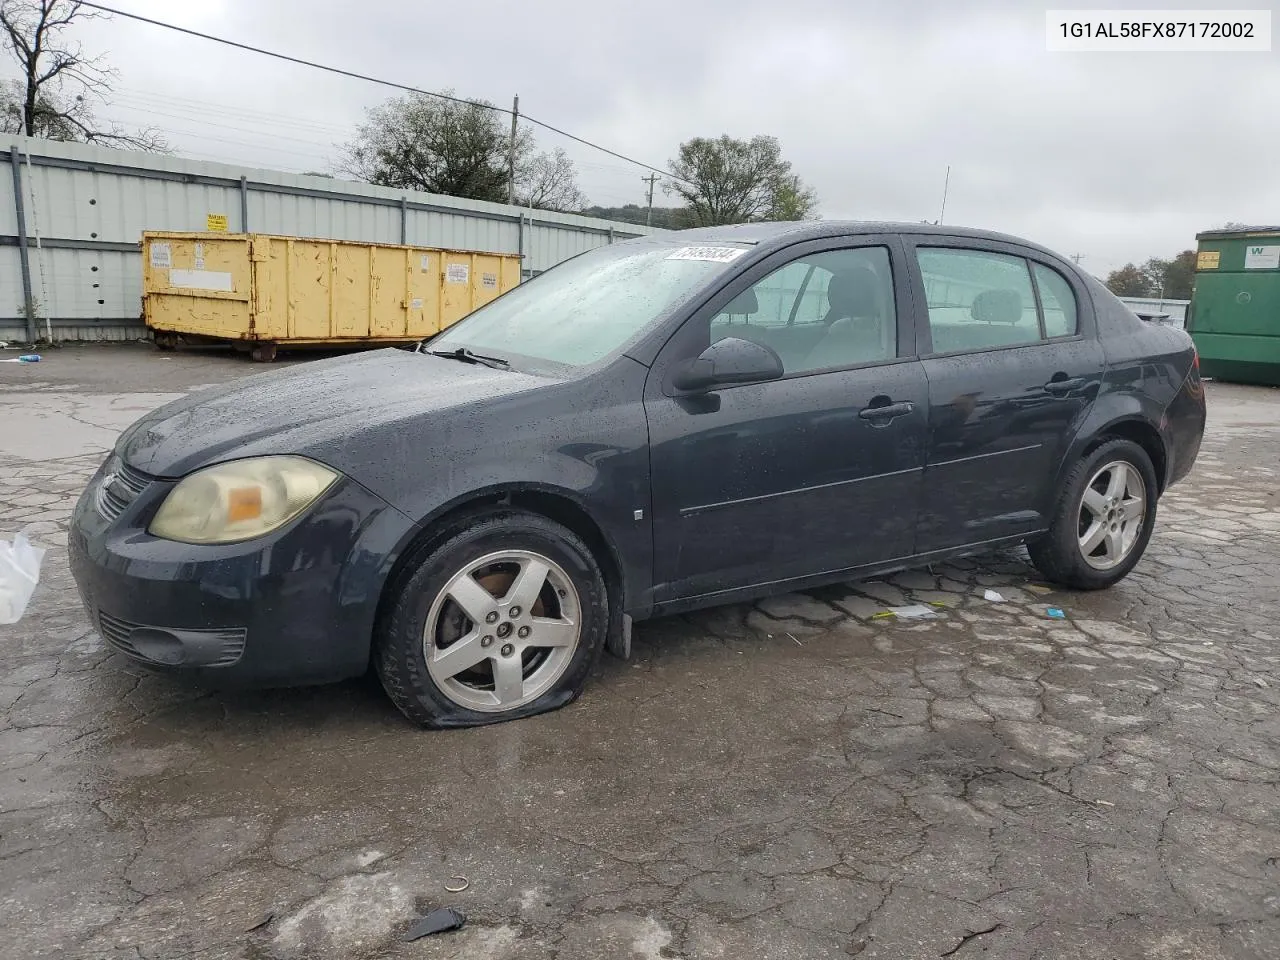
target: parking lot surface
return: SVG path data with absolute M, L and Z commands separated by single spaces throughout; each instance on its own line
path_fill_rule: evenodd
M 1094 595 L 1047 589 L 1020 551 L 638 625 L 631 662 L 605 657 L 581 700 L 552 715 L 475 730 L 427 733 L 409 726 L 368 679 L 317 689 L 221 694 L 150 676 L 108 650 L 86 622 L 66 566 L 65 525 L 75 498 L 123 425 L 191 387 L 263 371 L 240 357 L 219 353 L 166 355 L 131 346 L 53 350 L 40 365 L 0 365 L 0 537 L 24 529 L 48 550 L 37 595 L 20 624 L 0 628 L 0 950 L 4 958 L 560 958 L 1117 958 L 1237 960 L 1280 956 L 1280 391 L 1209 384 L 1210 425 L 1195 473 L 1164 497 L 1147 557 L 1120 586 Z M 413 917 L 447 904 L 467 915 L 464 929 L 410 943 L 400 940 Z M 901 622 L 877 613 L 899 603 L 935 604 L 936 620 Z

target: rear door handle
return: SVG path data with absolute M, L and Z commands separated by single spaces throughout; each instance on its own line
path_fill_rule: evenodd
M 1044 385 L 1044 389 L 1051 394 L 1063 394 L 1082 387 L 1087 383 L 1086 378 L 1078 378 L 1058 379 L 1054 379 Z
M 858 413 L 860 417 L 867 420 L 888 422 L 898 417 L 911 414 L 915 408 L 914 403 L 908 402 L 889 403 L 877 406 L 869 406 Z

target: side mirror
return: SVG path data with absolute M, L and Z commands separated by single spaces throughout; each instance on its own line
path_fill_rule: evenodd
M 764 345 L 740 338 L 727 337 L 712 344 L 695 359 L 680 366 L 672 376 L 672 386 L 684 392 L 704 391 L 717 386 L 767 381 L 780 378 L 784 372 L 782 362 L 776 352 Z

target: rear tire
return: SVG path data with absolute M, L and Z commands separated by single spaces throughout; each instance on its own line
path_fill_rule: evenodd
M 1152 534 L 1156 517 L 1158 482 L 1148 453 L 1130 440 L 1116 439 L 1105 442 L 1068 471 L 1046 535 L 1027 544 L 1032 562 L 1048 580 L 1076 589 L 1093 590 L 1107 588 L 1125 577 L 1141 559 Z
M 387 694 L 406 717 L 424 727 L 466 727 L 505 721 L 557 709 L 577 698 L 600 654 L 609 624 L 609 602 L 604 580 L 588 547 L 571 531 L 540 515 L 503 507 L 460 518 L 412 554 L 392 582 L 375 637 L 374 665 Z

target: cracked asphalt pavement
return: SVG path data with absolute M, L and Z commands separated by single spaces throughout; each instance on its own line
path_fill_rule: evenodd
M 252 960 L 307 958 L 743 958 L 1146 958 L 1202 960 L 1280 957 L 1280 391 L 1209 383 L 1210 426 L 1195 473 L 1165 497 L 1148 555 L 1123 584 L 1094 595 L 1046 589 L 1020 551 L 638 625 L 630 663 L 605 657 L 582 700 L 552 715 L 472 731 L 424 732 L 407 725 L 369 680 L 316 689 L 220 694 L 150 676 L 108 650 L 86 622 L 66 566 L 65 525 L 75 497 L 120 428 L 152 406 L 198 385 L 258 371 L 237 356 L 101 347 L 52 351 L 41 365 L 0 367 L 0 536 L 24 530 L 49 549 L 37 594 L 23 621 L 0 632 L 0 957 Z M 412 919 L 437 906 L 457 906 L 469 919 L 462 931 L 402 942 Z M 933 603 L 937 619 L 911 622 L 876 616 L 887 604 Z

